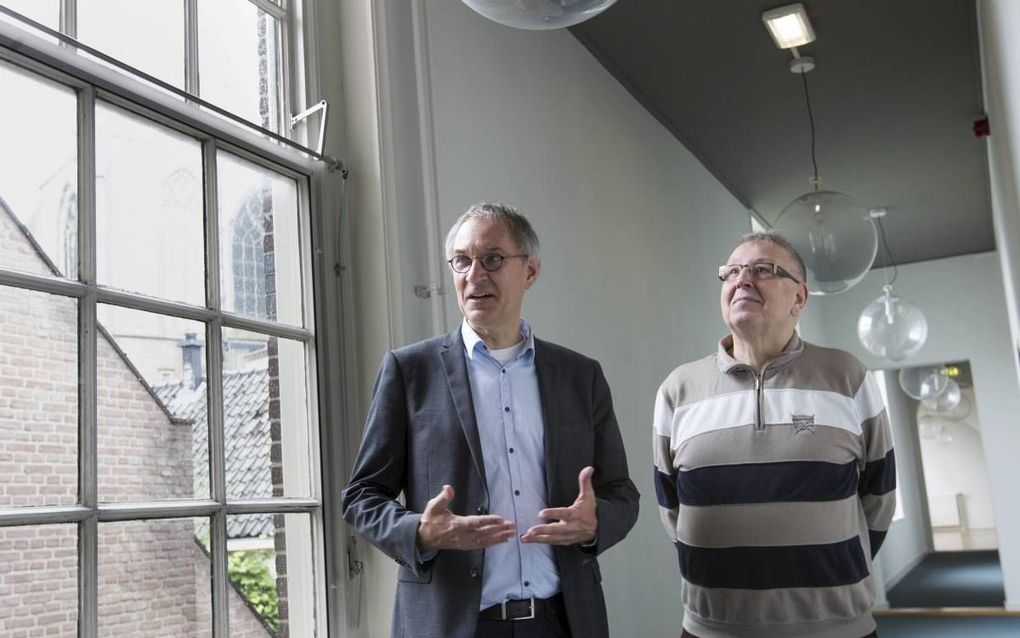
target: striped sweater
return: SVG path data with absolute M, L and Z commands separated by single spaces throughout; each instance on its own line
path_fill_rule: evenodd
M 860 638 L 876 629 L 870 610 L 874 599 L 872 560 L 894 515 L 895 464 L 889 422 L 876 382 L 859 361 L 847 352 L 810 345 L 795 337 L 757 373 L 728 354 L 733 337 L 723 339 L 716 354 L 676 368 L 659 388 L 654 409 L 655 487 L 662 521 L 678 552 L 685 609 L 684 628 L 700 638 Z

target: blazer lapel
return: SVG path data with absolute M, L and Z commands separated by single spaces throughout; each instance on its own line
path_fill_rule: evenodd
M 466 439 L 476 470 L 487 494 L 488 489 L 480 440 L 470 387 L 462 337 L 459 328 L 447 335 L 440 353 L 448 384 L 460 423 Z
M 555 434 L 555 428 L 559 421 L 557 394 L 555 385 L 556 359 L 549 354 L 549 350 L 542 341 L 535 339 L 535 367 L 538 381 L 544 428 L 544 434 L 546 493 L 547 503 L 550 502 L 555 474 L 552 469 L 556 467 L 558 456 L 558 438 Z

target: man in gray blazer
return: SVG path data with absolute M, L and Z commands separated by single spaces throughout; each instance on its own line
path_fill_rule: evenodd
M 387 353 L 382 364 L 357 461 L 342 500 L 344 518 L 357 532 L 400 564 L 392 636 L 451 638 L 514 636 L 595 638 L 609 635 L 597 555 L 622 539 L 636 522 L 639 496 L 631 480 L 607 382 L 597 361 L 535 337 L 521 314 L 522 297 L 539 275 L 538 239 L 526 217 L 502 204 L 476 204 L 457 220 L 447 237 L 446 248 L 463 322 L 455 331 Z

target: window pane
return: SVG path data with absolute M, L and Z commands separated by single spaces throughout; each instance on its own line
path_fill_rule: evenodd
M 204 340 L 204 325 L 196 322 L 112 306 L 98 305 L 97 314 L 102 330 L 99 334 L 97 383 L 99 499 L 106 502 L 171 498 L 209 498 Z
M 67 524 L 0 528 L 0 602 L 0 636 L 38 636 L 75 637 L 78 630 L 77 543 L 76 526 Z
M 59 0 L 2 0 L 0 4 L 30 19 L 40 23 L 54 30 L 59 30 Z M 22 27 L 24 23 L 0 13 L 0 21 L 8 22 Z
M 160 520 L 101 523 L 99 527 L 98 591 L 99 595 L 99 635 L 132 637 L 153 636 L 211 636 L 211 560 L 194 533 L 201 519 L 169 519 Z
M 314 568 L 315 560 L 311 529 L 312 520 L 308 514 L 259 514 L 227 517 L 228 541 L 228 571 L 233 588 L 249 604 L 243 608 L 231 603 L 230 630 L 231 637 L 251 636 L 254 622 L 268 626 L 282 636 L 316 636 L 314 604 Z
M 310 428 L 307 406 L 307 384 L 304 346 L 300 342 L 226 328 L 223 332 L 224 362 L 223 383 L 227 494 L 229 499 L 267 498 L 277 496 L 310 497 Z
M 0 506 L 70 505 L 77 502 L 78 440 L 78 384 L 77 303 L 74 299 L 8 287 L 0 287 L 0 319 L 4 327 L 0 331 Z M 6 242 L 0 242 L 0 254 L 10 248 Z
M 180 88 L 184 88 L 184 1 L 178 0 L 77 0 L 78 40 L 148 74 Z
M 0 84 L 4 94 L 18 99 L 0 99 L 0 137 L 4 149 L 17 149 L 17 152 L 0 152 L 0 266 L 41 274 L 77 277 L 77 181 L 76 98 L 72 90 L 0 61 Z
M 196 140 L 109 105 L 97 104 L 96 122 L 97 188 L 97 276 L 100 284 L 158 297 L 204 306 L 204 251 L 201 146 Z
M 278 22 L 260 10 L 248 0 L 218 0 L 198 2 L 199 42 L 200 95 L 204 99 L 258 125 L 279 132 L 279 26 Z
M 219 153 L 218 158 L 221 288 L 223 310 L 296 325 L 302 325 L 301 257 L 298 218 L 297 185 L 295 181 L 226 153 Z

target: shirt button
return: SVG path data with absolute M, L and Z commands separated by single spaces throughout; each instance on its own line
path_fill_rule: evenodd
M 479 515 L 486 515 L 488 512 L 486 507 L 482 506 L 478 506 L 475 512 Z
M 509 453 L 513 454 L 514 452 L 514 448 L 510 447 L 512 448 L 509 448 Z
M 510 407 L 505 407 L 504 410 L 506 412 L 510 412 Z
M 506 370 L 505 369 L 501 369 L 501 373 L 504 374 L 506 374 Z
M 471 567 L 469 571 L 470 577 L 475 580 L 478 576 L 478 569 L 475 567 Z
M 524 581 L 524 586 L 526 587 L 530 586 L 530 582 L 528 581 Z
M 514 494 L 518 496 L 520 495 L 520 491 L 518 490 L 514 490 Z

